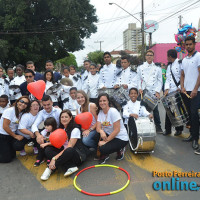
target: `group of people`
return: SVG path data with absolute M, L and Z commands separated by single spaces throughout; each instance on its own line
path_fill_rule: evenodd
M 79 75 L 74 66 L 64 67 L 63 71 L 63 75 L 53 71 L 53 64 L 50 60 L 46 62 L 46 70 L 43 76 L 35 71 L 35 67 L 32 61 L 27 62 L 24 74 L 22 65 L 16 65 L 16 78 L 8 74 L 14 74 L 14 70 L 9 67 L 7 71 L 8 77 L 3 80 L 3 68 L 0 68 L 0 75 L 1 87 L 3 91 L 0 97 L 0 110 L 2 114 L 0 122 L 0 162 L 11 162 L 16 155 L 16 151 L 20 151 L 21 155 L 25 155 L 24 147 L 28 142 L 33 141 L 34 145 L 34 151 L 37 155 L 37 159 L 33 165 L 37 167 L 46 160 L 47 162 L 47 167 L 41 177 L 42 180 L 47 180 L 54 171 L 61 166 L 65 168 L 64 176 L 68 176 L 77 171 L 80 164 L 85 161 L 90 154 L 94 154 L 94 159 L 98 159 L 100 163 L 105 163 L 109 158 L 109 154 L 117 152 L 116 160 L 120 160 L 124 158 L 125 147 L 128 143 L 128 134 L 126 129 L 129 119 L 133 124 L 138 117 L 145 117 L 154 118 L 156 132 L 165 135 L 171 134 L 171 123 L 167 114 L 165 121 L 165 132 L 162 131 L 158 107 L 157 105 L 153 111 L 153 116 L 138 100 L 138 95 L 142 96 L 144 90 L 147 90 L 159 99 L 163 84 L 162 79 L 162 69 L 153 63 L 154 55 L 154 51 L 150 49 L 146 51 L 146 62 L 137 67 L 137 72 L 130 67 L 130 61 L 128 56 L 121 56 L 121 65 L 116 65 L 112 63 L 112 58 L 109 52 L 104 52 L 104 60 L 105 64 L 97 74 L 97 66 L 88 60 L 84 61 L 85 72 Z M 181 91 L 183 99 L 187 108 L 189 115 L 190 136 L 184 141 L 192 141 L 192 147 L 196 150 L 195 153 L 200 154 L 198 147 L 199 131 L 199 121 L 198 110 L 200 106 L 200 53 L 195 50 L 195 39 L 192 37 L 187 37 L 185 41 L 186 50 L 189 52 L 187 56 L 181 63 L 177 57 L 177 52 L 173 49 L 168 50 L 167 57 L 169 62 L 166 75 L 166 81 L 164 87 L 164 94 L 165 96 L 174 91 Z M 45 93 L 52 86 L 58 83 L 62 83 L 62 88 L 56 94 L 48 95 L 44 95 L 40 102 L 27 90 L 27 84 L 42 79 L 46 82 L 46 86 Z M 130 100 L 123 105 L 121 110 L 116 109 L 113 102 L 105 91 L 112 88 L 116 90 L 121 87 L 129 94 Z M 62 128 L 66 131 L 67 139 L 65 143 L 61 148 L 57 148 L 52 145 L 49 140 L 50 134 L 58 128 Z M 90 127 L 86 130 L 74 122 L 74 116 L 89 111 L 92 115 L 92 122 Z M 183 126 L 176 127 L 175 137 L 182 134 Z M 43 121 L 44 123 L 44 128 L 40 128 Z

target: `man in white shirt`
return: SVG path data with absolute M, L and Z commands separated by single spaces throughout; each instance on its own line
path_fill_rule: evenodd
M 167 58 L 169 63 L 167 69 L 166 76 L 165 89 L 165 93 L 164 91 L 165 96 L 172 92 L 179 90 L 180 90 L 180 85 L 181 67 L 181 63 L 178 59 L 177 57 L 177 53 L 175 49 L 169 49 L 167 53 Z M 163 135 L 167 135 L 171 134 L 171 122 L 166 112 L 165 125 L 165 130 L 163 134 Z M 175 129 L 176 131 L 174 135 L 176 136 L 181 135 L 183 130 L 183 126 L 175 127 Z
M 58 126 L 59 126 L 59 117 L 62 109 L 53 107 L 53 103 L 50 96 L 49 95 L 45 95 L 42 99 L 42 102 L 43 110 L 40 111 L 31 129 L 34 134 L 35 132 L 37 142 L 40 144 L 42 144 L 44 142 L 44 138 L 43 137 L 39 132 L 38 127 L 41 123 L 42 122 L 46 120 L 46 119 L 50 117 L 54 117 L 56 121 Z
M 100 71 L 99 85 L 99 89 L 104 88 L 112 88 L 115 86 L 116 78 L 116 74 L 121 70 L 117 68 L 116 65 L 111 62 L 112 60 L 111 54 L 109 52 L 105 52 L 104 55 L 103 54 L 105 64 Z
M 200 151 L 198 143 L 199 137 L 199 119 L 198 110 L 200 107 L 200 53 L 195 50 L 195 44 L 196 46 L 195 38 L 191 36 L 190 36 L 185 39 L 185 47 L 188 52 L 188 55 L 184 58 L 182 62 L 181 81 L 181 92 L 190 96 L 190 98 L 189 98 L 185 95 L 183 95 L 185 104 L 189 114 L 190 122 L 191 127 L 190 130 L 191 135 L 183 141 L 189 142 L 192 141 L 192 145 L 193 149 L 198 149 L 195 153 L 200 154 Z
M 147 90 L 158 98 L 160 98 L 160 92 L 162 88 L 162 72 L 161 68 L 157 66 L 153 63 L 154 55 L 154 51 L 150 49 L 149 51 L 148 49 L 145 56 L 146 62 L 139 66 L 137 70 L 138 84 L 137 83 L 138 87 L 139 93 L 142 94 L 144 89 L 148 89 Z M 158 107 L 157 105 L 153 111 L 154 120 L 156 127 L 156 132 L 159 133 L 163 133 L 161 126 L 160 116 L 159 115 Z
M 133 71 L 130 67 L 130 61 L 128 56 L 122 56 L 121 59 L 121 63 L 122 69 L 118 72 L 116 82 L 116 86 L 115 84 L 114 88 L 119 88 L 120 86 L 127 90 L 128 90 L 133 87 L 137 88 L 137 73 Z

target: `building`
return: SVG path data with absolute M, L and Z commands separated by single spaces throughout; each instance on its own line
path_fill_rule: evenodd
M 137 47 L 138 45 L 142 45 L 142 37 L 141 28 L 137 28 L 136 25 L 136 23 L 130 23 L 132 24 L 128 24 L 128 29 L 126 29 L 123 33 L 123 49 L 126 50 L 124 49 L 132 51 L 137 52 Z
M 150 49 L 154 50 L 154 63 L 162 63 L 167 64 L 168 60 L 167 62 L 167 51 L 170 49 L 172 49 L 177 46 L 177 43 L 158 43 L 160 44 L 156 44 Z M 196 43 L 196 49 L 199 53 L 200 51 L 200 43 Z M 186 53 L 187 54 L 182 54 L 183 56 L 183 58 L 188 54 Z M 178 54 L 178 59 L 179 57 L 179 52 Z
M 200 31 L 198 31 L 197 33 L 197 37 L 196 42 L 200 42 Z M 200 30 L 200 20 L 199 18 L 198 29 Z

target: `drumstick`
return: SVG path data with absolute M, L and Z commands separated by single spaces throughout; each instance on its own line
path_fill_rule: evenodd
M 188 98 L 192 98 L 185 92 L 184 93 Z
M 143 98 L 143 93 L 141 93 L 141 101 Z

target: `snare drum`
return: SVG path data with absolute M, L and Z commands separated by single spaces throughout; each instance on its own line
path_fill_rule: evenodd
M 113 95 L 114 99 L 118 102 L 116 103 L 119 103 L 121 106 L 126 104 L 129 99 L 130 99 L 128 94 L 128 90 L 127 90 L 122 87 L 115 89 Z
M 129 142 L 131 149 L 134 153 L 147 153 L 154 152 L 154 148 L 156 143 L 156 131 L 154 122 L 147 117 L 141 117 L 136 120 L 135 121 L 133 117 L 130 117 L 129 120 L 128 124 L 129 132 Z
M 181 95 L 179 91 L 175 91 L 168 94 L 168 95 L 163 98 L 161 98 L 163 105 L 169 118 L 172 125 L 172 126 L 177 127 L 182 126 L 187 123 L 189 119 L 189 115 L 188 114 L 184 103 L 182 99 Z
M 110 96 L 109 97 L 113 96 L 113 94 L 115 89 L 113 88 L 101 88 L 103 89 L 98 89 L 98 94 L 105 93 L 106 93 Z
M 141 101 L 141 105 L 144 105 L 147 109 L 149 111 L 153 111 L 157 105 L 158 104 L 158 100 L 160 100 L 153 94 L 146 89 L 143 91 L 143 99 Z

